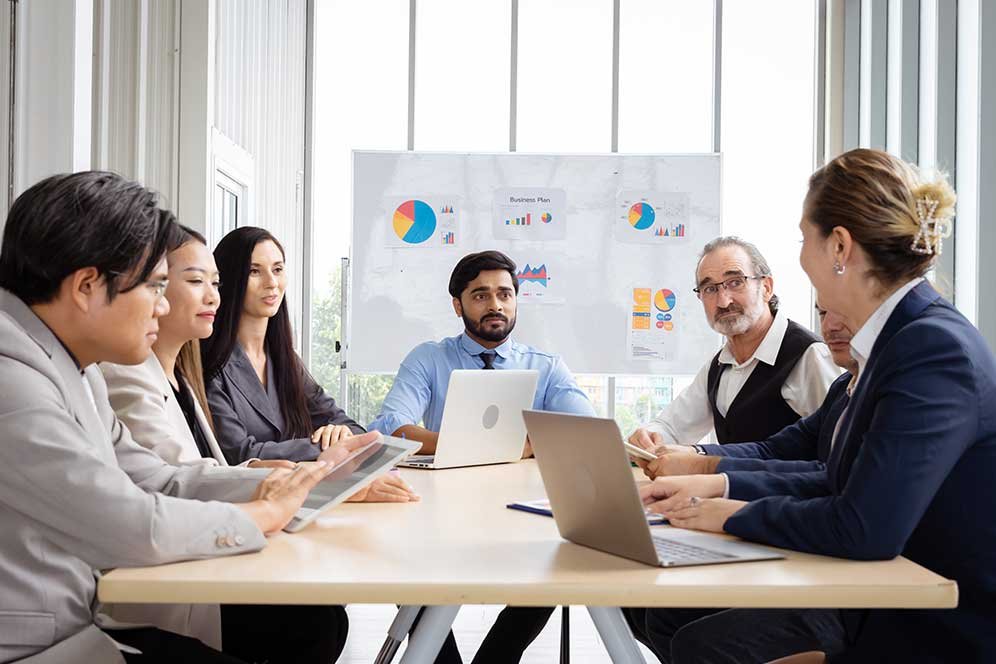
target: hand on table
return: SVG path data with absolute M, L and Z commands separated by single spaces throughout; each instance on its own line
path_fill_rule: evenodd
M 672 526 L 703 531 L 722 533 L 728 518 L 737 512 L 748 503 L 744 501 L 716 498 L 698 498 L 689 500 L 684 504 L 662 513 Z
M 324 461 L 304 462 L 295 465 L 294 469 L 280 468 L 275 469 L 260 482 L 249 502 L 237 505 L 245 510 L 264 534 L 271 534 L 279 531 L 287 524 L 302 505 L 309 493 L 331 470 L 331 465 Z
M 648 484 L 639 487 L 639 492 L 641 499 L 648 510 L 662 514 L 687 504 L 692 497 L 699 499 L 722 497 L 725 490 L 725 478 L 721 475 L 690 475 L 673 477 L 659 477 Z
M 716 472 L 721 457 L 715 456 L 705 456 L 697 454 L 690 454 L 684 451 L 671 451 L 675 447 L 686 448 L 686 446 L 670 446 L 664 446 L 665 450 L 658 453 L 657 459 L 647 462 L 642 466 L 645 474 L 651 479 L 664 476 L 697 475 L 708 475 Z
M 346 438 L 353 436 L 353 432 L 345 425 L 328 424 L 318 428 L 312 435 L 312 443 L 320 446 L 320 450 L 325 450 L 340 440 Z
M 400 472 L 392 470 L 349 498 L 347 502 L 416 502 L 420 500 L 420 496 L 413 489 L 401 476 Z
M 373 431 L 358 435 L 350 435 L 340 439 L 334 444 L 323 450 L 318 456 L 318 460 L 325 461 L 334 466 L 340 464 L 354 452 L 359 449 L 375 441 L 380 437 L 380 432 Z

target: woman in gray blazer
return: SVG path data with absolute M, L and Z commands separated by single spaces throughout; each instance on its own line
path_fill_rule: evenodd
M 241 227 L 227 234 L 213 251 L 221 276 L 221 301 L 212 335 L 203 343 L 204 369 L 208 398 L 219 443 L 229 463 L 239 463 L 246 458 L 312 460 L 325 448 L 344 437 L 363 432 L 363 428 L 347 415 L 310 375 L 294 350 L 288 308 L 284 295 L 287 284 L 284 249 L 269 232 L 261 228 Z M 397 498 L 406 500 L 410 497 L 397 486 Z

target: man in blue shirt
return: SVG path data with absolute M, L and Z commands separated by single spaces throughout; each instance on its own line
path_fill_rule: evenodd
M 402 363 L 378 416 L 367 428 L 422 442 L 421 454 L 434 454 L 450 375 L 454 369 L 534 369 L 539 371 L 539 379 L 533 405 L 534 409 L 588 415 L 595 415 L 588 397 L 577 385 L 564 362 L 557 356 L 514 341 L 510 337 L 516 323 L 516 296 L 519 288 L 515 263 L 501 252 L 486 251 L 465 256 L 455 267 L 448 285 L 455 313 L 464 320 L 465 331 L 457 336 L 421 344 L 412 350 Z
M 485 251 L 464 256 L 455 266 L 448 284 L 454 311 L 464 321 L 465 329 L 462 334 L 436 342 L 426 342 L 413 349 L 402 363 L 379 415 L 367 429 L 422 442 L 421 454 L 433 454 L 435 450 L 451 371 L 455 369 L 536 369 L 540 374 L 532 408 L 592 416 L 595 412 L 586 394 L 578 387 L 566 365 L 559 357 L 511 340 L 510 336 L 516 324 L 516 298 L 519 286 L 515 262 L 498 251 Z M 507 607 L 501 613 L 474 657 L 473 664 L 518 663 L 524 650 L 541 631 L 554 609 L 544 607 Z M 435 662 L 449 664 L 462 661 L 450 633 Z M 532 456 L 528 442 L 524 456 Z

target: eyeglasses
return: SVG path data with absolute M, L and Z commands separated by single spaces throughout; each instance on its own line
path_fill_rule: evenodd
M 154 293 L 157 301 L 163 297 L 168 286 L 168 280 L 153 280 L 146 282 L 146 286 Z
M 149 280 L 144 282 L 144 286 L 150 289 L 154 295 L 157 302 L 163 298 L 169 283 L 167 278 L 162 280 Z M 114 278 L 122 277 L 125 273 L 108 269 L 105 273 L 105 278 L 109 281 Z M 143 285 L 141 282 L 129 288 L 128 291 Z
M 697 294 L 700 299 L 705 298 L 713 298 L 718 296 L 721 288 L 733 293 L 740 293 L 745 289 L 749 280 L 754 279 L 762 280 L 765 276 L 752 276 L 742 275 L 727 279 L 722 282 L 714 283 L 691 289 Z

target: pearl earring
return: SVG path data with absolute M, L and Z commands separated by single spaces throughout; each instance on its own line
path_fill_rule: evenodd
M 846 268 L 839 261 L 835 261 L 833 266 L 833 270 L 835 274 L 840 275 L 844 274 Z

